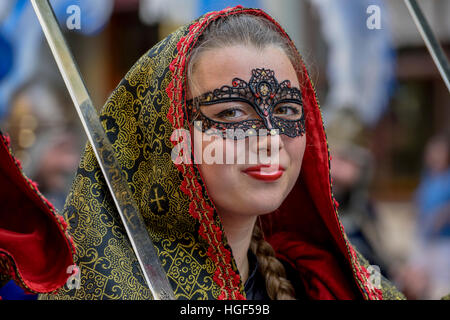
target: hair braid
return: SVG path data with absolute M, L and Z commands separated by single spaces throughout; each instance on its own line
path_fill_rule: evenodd
M 257 257 L 260 272 L 265 277 L 266 289 L 269 297 L 273 300 L 295 300 L 295 293 L 294 288 L 291 283 L 286 277 L 286 273 L 283 265 L 275 256 L 275 252 L 271 245 L 266 241 L 264 239 L 263 234 L 259 226 L 255 225 L 253 232 L 250 248 Z

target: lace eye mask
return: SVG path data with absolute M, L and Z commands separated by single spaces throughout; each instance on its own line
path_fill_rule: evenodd
M 284 134 L 290 137 L 302 136 L 305 132 L 305 121 L 301 93 L 298 88 L 292 87 L 289 80 L 284 80 L 279 84 L 272 69 L 252 69 L 252 75 L 248 83 L 242 79 L 234 78 L 231 86 L 225 85 L 220 88 L 206 93 L 187 101 L 188 118 L 195 123 L 195 127 L 203 132 L 221 135 L 225 138 L 243 139 L 248 136 L 261 135 L 263 131 L 271 135 Z M 221 111 L 216 114 L 210 112 L 213 106 L 218 104 Z

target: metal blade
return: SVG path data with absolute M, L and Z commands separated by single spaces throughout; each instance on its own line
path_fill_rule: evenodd
M 150 238 L 143 219 L 133 198 L 122 169 L 115 156 L 113 148 L 105 133 L 74 60 L 62 34 L 56 18 L 48 0 L 31 0 L 33 6 L 63 78 L 93 149 L 100 167 L 115 203 L 137 258 L 146 281 L 155 300 L 175 300 L 172 288 L 162 267 L 155 248 Z
M 404 0 L 407 7 L 428 49 L 450 93 L 450 72 L 449 63 L 445 54 L 443 50 L 432 31 L 416 0 Z

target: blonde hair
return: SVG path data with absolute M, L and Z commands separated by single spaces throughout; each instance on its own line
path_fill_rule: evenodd
M 202 34 L 199 39 L 196 46 L 192 50 L 189 60 L 187 70 L 188 85 L 192 93 L 195 84 L 192 80 L 196 65 L 204 51 L 238 45 L 252 46 L 258 50 L 262 50 L 269 46 L 279 47 L 288 57 L 295 68 L 296 55 L 287 38 L 279 33 L 275 25 L 265 18 L 248 14 L 235 14 L 212 22 Z M 269 243 L 264 240 L 262 231 L 256 224 L 253 231 L 250 248 L 257 257 L 259 267 L 259 271 L 265 278 L 266 289 L 269 297 L 273 300 L 290 300 L 295 299 L 294 289 L 290 281 L 286 279 L 286 273 L 283 265 L 275 256 L 275 252 Z
M 272 247 L 268 242 L 264 240 L 263 232 L 259 226 L 255 225 L 253 232 L 250 248 L 257 258 L 259 271 L 265 278 L 266 288 L 268 296 L 273 300 L 295 300 L 295 293 L 294 288 L 291 283 L 286 277 L 286 272 L 282 263 L 276 258 L 274 249 Z

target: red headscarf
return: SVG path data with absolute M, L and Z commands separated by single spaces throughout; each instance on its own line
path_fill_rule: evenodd
M 336 204 L 331 192 L 329 151 L 320 110 L 313 85 L 299 54 L 296 60 L 301 66 L 295 66 L 298 72 L 306 120 L 306 148 L 300 175 L 293 189 L 280 208 L 273 213 L 262 217 L 265 237 L 274 248 L 278 257 L 288 261 L 300 274 L 308 296 L 312 299 L 352 299 L 360 297 L 367 299 L 382 299 L 381 290 L 374 288 L 369 281 L 369 271 L 359 263 L 354 250 L 346 238 L 343 228 L 338 218 Z M 168 94 L 173 98 L 174 102 L 168 116 L 175 128 L 182 128 L 178 110 L 183 108 L 182 83 L 176 79 L 182 79 L 186 64 L 186 58 L 203 30 L 213 21 L 234 14 L 250 14 L 263 17 L 272 22 L 295 50 L 295 46 L 281 26 L 263 11 L 255 9 L 246 9 L 239 6 L 207 14 L 189 27 L 189 35 L 180 39 L 177 46 L 179 56 L 171 63 L 171 69 L 174 73 L 174 79 L 167 89 Z M 183 165 L 179 165 L 179 169 L 185 174 L 188 169 Z M 198 200 L 203 203 L 200 190 L 198 188 Z M 171 112 L 178 113 L 178 117 L 172 118 Z M 193 207 L 199 201 L 192 201 Z M 190 188 L 186 193 L 193 193 Z M 202 206 L 209 207 L 204 202 Z M 215 245 L 220 246 L 220 241 Z
M 24 175 L 20 166 L 20 162 L 13 157 L 9 145 L 9 138 L 0 134 L 0 276 L 12 278 L 29 293 L 47 293 L 57 290 L 65 284 L 72 271 L 67 272 L 68 267 L 74 264 L 73 260 L 74 248 L 72 241 L 66 231 L 67 225 L 62 216 L 58 214 L 53 206 L 39 191 L 36 184 Z

